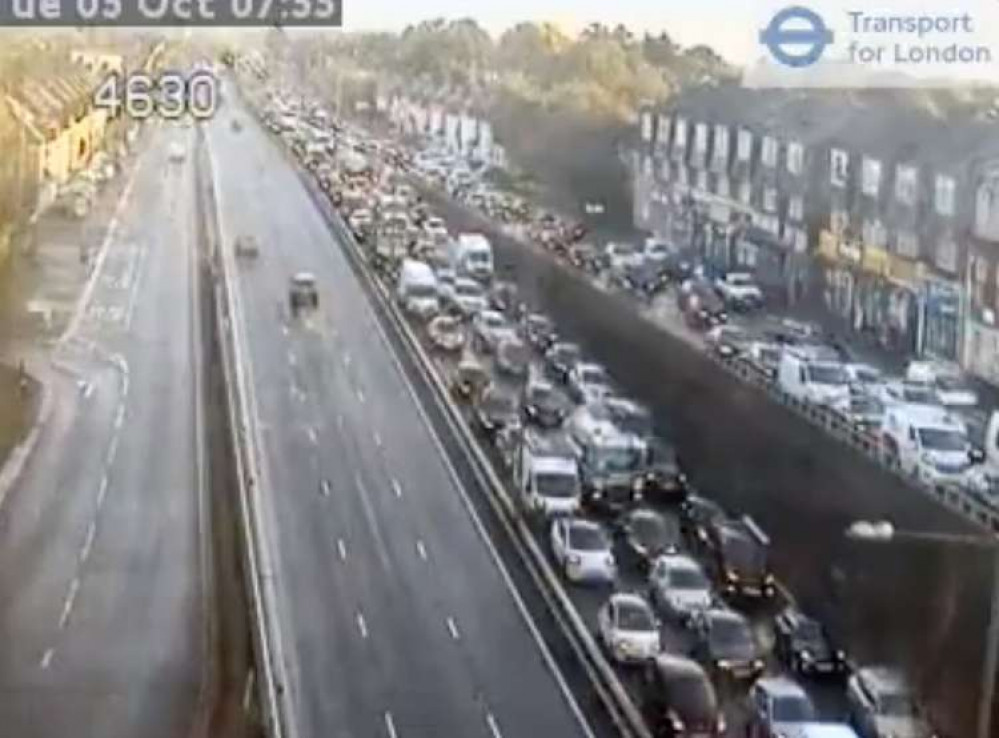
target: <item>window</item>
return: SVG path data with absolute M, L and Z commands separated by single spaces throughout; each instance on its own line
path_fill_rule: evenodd
M 951 238 L 943 238 L 937 245 L 935 263 L 941 270 L 952 273 L 956 272 L 957 268 L 957 243 Z
M 739 194 L 739 199 L 743 204 L 747 205 L 750 203 L 751 195 L 751 185 L 748 180 L 744 180 L 740 183 Z
M 696 186 L 698 190 L 707 191 L 708 189 L 708 172 L 704 170 L 700 170 L 697 174 Z
M 795 141 L 788 144 L 787 151 L 787 171 L 793 175 L 798 176 L 802 174 L 804 167 L 804 146 L 799 142 Z
M 847 228 L 849 224 L 849 217 L 846 211 L 842 209 L 835 209 L 830 214 L 830 229 L 835 234 L 842 234 Z
M 830 183 L 837 187 L 846 187 L 848 179 L 848 173 L 849 158 L 847 152 L 841 149 L 832 149 L 830 153 Z
M 641 118 L 641 122 L 642 140 L 647 142 L 652 140 L 652 114 L 648 111 L 643 111 Z
M 995 175 L 982 183 L 979 187 L 976 198 L 975 233 L 981 238 L 991 240 L 999 240 L 999 175 Z
M 880 192 L 881 176 L 881 164 L 880 160 L 864 157 L 862 164 L 862 188 L 865 195 L 872 198 L 877 198 Z
M 668 143 L 669 135 L 670 117 L 667 115 L 660 115 L 658 118 L 657 132 L 656 139 L 659 145 L 664 146 Z
M 777 205 L 777 192 L 775 187 L 765 187 L 763 194 L 763 209 L 768 212 L 775 212 Z
M 939 215 L 949 217 L 954 215 L 955 207 L 955 194 L 956 184 L 954 178 L 943 175 L 937 175 L 935 182 L 935 205 L 936 211 Z
M 789 198 L 788 203 L 788 210 L 787 214 L 789 219 L 796 221 L 803 221 L 803 197 L 800 195 L 794 195 Z
M 740 161 L 747 162 L 751 159 L 752 147 L 752 134 L 749 130 L 741 129 L 738 134 L 737 149 L 737 156 Z
M 896 253 L 900 256 L 911 259 L 918 258 L 918 242 L 914 233 L 907 231 L 900 231 L 896 237 Z
M 674 142 L 677 147 L 685 147 L 687 142 L 687 121 L 679 117 L 676 121 L 675 127 Z
M 714 135 L 713 158 L 717 163 L 723 166 L 728 161 L 729 137 L 729 131 L 727 127 L 723 125 L 716 125 Z
M 763 165 L 771 168 L 776 166 L 777 160 L 778 144 L 776 139 L 771 136 L 765 136 L 762 143 L 761 158 Z
M 887 247 L 887 230 L 884 225 L 880 220 L 874 220 L 871 232 L 871 237 L 870 244 L 876 248 L 883 249 Z
M 896 198 L 898 202 L 910 206 L 914 206 L 916 201 L 917 175 L 916 167 L 911 165 L 898 165 L 896 172 Z
M 708 133 L 708 127 L 706 123 L 697 123 L 695 130 L 695 142 L 694 146 L 695 152 L 699 155 L 705 154 L 707 149 Z
M 722 175 L 718 177 L 717 184 L 717 194 L 721 197 L 726 198 L 730 198 L 730 182 L 727 176 Z

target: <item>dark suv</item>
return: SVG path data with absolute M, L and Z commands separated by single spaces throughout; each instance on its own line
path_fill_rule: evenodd
M 770 598 L 776 593 L 775 580 L 769 568 L 768 557 L 770 540 L 751 517 L 745 516 L 738 519 L 715 519 L 706 527 L 707 537 L 706 544 L 714 571 L 723 592 L 729 596 L 756 598 Z
M 642 706 L 649 726 L 655 736 L 677 738 L 691 736 L 715 737 L 724 735 L 726 726 L 720 710 L 715 690 L 708 676 L 698 663 L 685 658 L 665 653 L 661 653 L 647 664 L 642 674 L 641 693 Z

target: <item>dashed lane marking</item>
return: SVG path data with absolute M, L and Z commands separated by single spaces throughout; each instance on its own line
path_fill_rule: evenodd
M 341 561 L 345 561 L 347 553 L 346 549 L 346 545 L 343 539 L 338 539 L 337 544 L 337 548 L 339 557 Z
M 88 528 L 86 537 L 80 552 L 80 559 L 81 563 L 86 561 L 89 557 L 96 535 L 96 521 L 91 521 Z
M 497 722 L 494 716 L 490 711 L 486 715 L 486 722 L 491 734 L 493 738 L 503 738 L 503 737 Z
M 362 613 L 358 612 L 356 616 L 356 621 L 360 635 L 362 639 L 367 639 L 369 636 L 367 625 L 364 617 Z
M 65 629 L 71 614 L 80 585 L 79 578 L 75 576 L 70 585 L 69 590 L 65 599 L 59 622 L 59 630 Z
M 426 561 L 428 557 L 426 547 L 422 539 L 418 539 L 416 543 L 416 548 L 418 555 L 421 560 Z
M 452 639 L 456 641 L 460 639 L 460 634 L 456 622 L 452 616 L 448 616 L 446 620 L 447 628 L 452 638 Z
M 391 485 L 396 498 L 401 498 L 403 493 L 401 484 L 398 480 L 393 478 L 391 481 Z
M 54 655 L 54 648 L 48 648 L 44 653 L 40 661 L 40 667 L 44 670 L 48 669 L 53 659 Z

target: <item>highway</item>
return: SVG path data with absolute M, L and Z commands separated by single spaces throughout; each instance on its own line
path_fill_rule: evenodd
M 239 235 L 254 235 L 262 246 L 259 261 L 242 265 L 237 281 L 263 454 L 265 518 L 271 522 L 280 623 L 298 735 L 313 736 L 574 736 L 587 735 L 487 537 L 481 533 L 469 503 L 386 340 L 363 291 L 340 248 L 285 157 L 236 102 L 229 102 L 206 131 L 220 198 L 222 239 L 229 244 Z M 312 271 L 319 283 L 320 311 L 299 321 L 290 319 L 286 307 L 289 276 L 298 271 Z M 239 133 L 230 127 L 233 114 L 244 124 Z
M 148 129 L 133 181 L 126 188 L 74 329 L 57 351 L 58 365 L 47 378 L 54 408 L 22 477 L 0 507 L 0 617 L 4 646 L 0 655 L 0 720 L 4 734 L 24 738 L 138 736 L 168 738 L 190 734 L 201 695 L 206 601 L 203 596 L 198 391 L 193 296 L 194 186 L 192 164 L 167 161 L 171 141 L 193 142 L 193 130 L 166 126 Z

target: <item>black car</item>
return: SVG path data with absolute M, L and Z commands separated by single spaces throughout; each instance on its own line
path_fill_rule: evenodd
M 776 594 L 775 581 L 768 564 L 769 538 L 749 516 L 738 519 L 715 519 L 707 527 L 707 543 L 713 568 L 722 591 L 729 596 L 758 598 L 762 597 L 769 598 Z
M 677 249 L 669 252 L 663 261 L 664 270 L 668 277 L 673 281 L 679 283 L 689 279 L 692 275 L 697 263 L 696 255 L 690 249 Z
M 539 427 L 548 429 L 560 427 L 568 414 L 569 405 L 563 395 L 549 382 L 540 380 L 531 380 L 525 386 L 521 403 L 524 417 L 526 422 Z
M 490 440 L 494 440 L 499 431 L 505 428 L 519 424 L 519 412 L 515 398 L 491 385 L 479 394 L 473 406 L 473 415 L 476 427 Z
M 634 561 L 642 571 L 648 571 L 652 563 L 660 554 L 679 549 L 681 535 L 678 524 L 671 518 L 667 518 L 651 508 L 642 507 L 633 509 L 620 517 L 616 524 L 616 531 L 621 538 L 625 557 Z
M 646 665 L 642 673 L 640 691 L 643 712 L 654 737 L 683 738 L 690 736 L 699 736 L 715 738 L 724 735 L 726 728 L 714 687 L 704 669 L 694 661 L 676 655 L 661 653 Z
M 576 364 L 582 360 L 582 353 L 578 345 L 566 342 L 555 342 L 545 353 L 545 364 L 546 370 L 551 377 L 562 383 L 566 383 L 570 372 Z
M 598 248 L 594 245 L 590 243 L 576 243 L 570 247 L 568 256 L 570 263 L 582 270 L 592 274 L 598 274 L 607 268 L 607 262 L 605 254 Z
M 788 607 L 776 616 L 775 623 L 775 651 L 779 658 L 794 672 L 804 675 L 842 675 L 849 669 L 845 652 L 833 646 L 822 624 L 793 607 Z
M 531 355 L 527 345 L 514 335 L 501 340 L 496 348 L 494 361 L 497 372 L 511 378 L 522 379 L 527 377 L 530 367 Z
M 646 448 L 644 457 L 640 463 L 639 482 L 643 496 L 649 500 L 653 499 L 662 503 L 673 503 L 682 502 L 686 497 L 688 492 L 686 476 L 682 470 L 678 455 L 674 446 L 663 439 L 654 437 L 645 439 Z
M 717 521 L 726 519 L 728 516 L 726 512 L 720 505 L 709 499 L 698 495 L 688 495 L 680 505 L 680 519 L 681 529 L 687 539 L 693 547 L 699 548 L 708 545 L 709 528 Z
M 630 264 L 624 267 L 618 277 L 621 286 L 631 294 L 644 299 L 650 299 L 663 290 L 668 280 L 664 267 L 661 263 L 648 259 L 643 259 L 642 261 Z
M 514 283 L 507 281 L 495 281 L 489 291 L 488 300 L 491 308 L 508 315 L 512 315 L 519 304 L 517 287 Z
M 723 301 L 709 282 L 702 280 L 696 280 L 688 283 L 682 288 L 678 297 L 678 305 L 682 312 L 688 326 L 700 330 L 707 330 L 715 326 L 728 322 L 727 310 Z
M 644 440 L 653 437 L 655 433 L 652 413 L 648 408 L 635 401 L 619 395 L 611 395 L 603 398 L 602 403 L 606 408 L 608 416 L 615 425 L 623 431 L 634 435 Z
M 693 651 L 700 662 L 720 676 L 738 680 L 753 680 L 765 670 L 765 664 L 761 649 L 754 636 L 748 620 L 738 612 L 720 607 L 716 607 L 694 613 L 692 620 L 692 628 L 699 639 Z
M 546 316 L 539 313 L 531 313 L 524 318 L 520 327 L 520 332 L 529 345 L 541 352 L 546 351 L 556 340 L 557 336 L 553 322 Z

